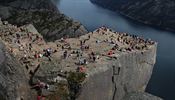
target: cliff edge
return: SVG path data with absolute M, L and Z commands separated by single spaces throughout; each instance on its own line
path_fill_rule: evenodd
M 10 24 L 6 21 L 0 22 L 0 33 L 1 40 L 9 52 L 9 54 L 13 56 L 14 60 L 6 61 L 4 57 L 3 46 L 0 54 L 3 58 L 0 60 L 1 64 L 6 63 L 1 66 L 2 69 L 8 68 L 9 71 L 14 70 L 11 68 L 16 68 L 14 74 L 12 71 L 12 76 L 8 76 L 7 72 L 3 72 L 1 69 L 2 76 L 6 75 L 3 79 L 9 86 L 10 90 L 8 90 L 2 81 L 0 84 L 4 90 L 0 92 L 5 98 L 7 100 L 15 100 L 11 97 L 17 98 L 18 96 L 26 98 L 31 95 L 27 93 L 31 93 L 33 98 L 42 97 L 47 99 L 45 100 L 57 100 L 58 98 L 62 100 L 129 100 L 133 97 L 138 98 L 148 98 L 151 100 L 161 100 L 160 98 L 144 93 L 145 88 L 151 76 L 154 65 L 156 61 L 156 57 L 157 43 L 153 41 L 148 39 L 144 39 L 134 35 L 130 35 L 126 33 L 115 32 L 105 27 L 102 27 L 96 30 L 85 35 L 80 36 L 75 38 L 64 37 L 53 42 L 46 42 L 43 37 L 35 28 L 32 24 L 28 24 L 23 26 L 18 27 L 14 25 Z M 22 86 L 22 91 L 21 89 L 17 96 L 18 91 L 13 87 L 18 87 Z M 14 63 L 11 67 L 4 65 L 7 63 Z M 10 84 L 9 81 L 18 82 L 15 84 Z M 26 100 L 32 100 L 31 99 L 24 99 Z M 11 78 L 7 81 L 5 80 Z M 11 92 L 13 90 L 16 92 Z
M 94 31 L 87 34 L 86 29 L 78 22 L 76 22 L 60 13 L 50 0 L 8 0 L 4 2 L 0 0 L 0 16 L 4 20 L 9 20 L 7 21 L 0 21 L 0 63 L 0 88 L 1 86 L 0 95 L 0 99 L 9 100 L 34 100 L 37 98 L 44 98 L 47 100 L 121 100 L 133 100 L 139 99 L 144 100 L 149 98 L 149 100 L 162 100 L 157 97 L 144 92 L 146 86 L 151 76 L 154 65 L 156 61 L 156 57 L 157 43 L 148 39 L 144 39 L 134 35 L 130 35 L 126 33 L 119 33 L 105 27 L 102 27 Z

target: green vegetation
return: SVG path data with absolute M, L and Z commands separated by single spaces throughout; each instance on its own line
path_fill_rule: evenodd
M 66 83 L 60 83 L 55 86 L 57 86 L 56 91 L 51 94 L 45 98 L 47 99 L 45 100 L 74 100 L 78 97 L 81 90 L 82 81 L 83 83 L 86 77 L 86 74 L 85 73 L 73 72 L 69 72 L 67 77 L 68 84 Z
M 70 96 L 71 100 L 75 100 L 78 96 L 81 90 L 81 86 L 82 84 L 81 83 L 85 80 L 86 76 L 86 74 L 84 73 L 74 72 L 70 72 L 67 79 L 68 81 L 70 93 Z
M 75 72 L 70 72 L 67 79 L 70 84 L 73 83 L 81 84 L 85 79 L 86 78 L 86 74 L 85 73 Z
M 65 16 L 65 15 L 57 13 L 58 12 L 54 12 L 45 10 L 41 11 L 40 9 L 40 11 L 36 10 L 37 11 L 23 11 L 15 12 L 13 16 L 7 19 L 10 23 L 19 25 L 19 26 L 27 24 L 29 24 L 29 23 L 34 25 L 37 30 L 43 35 L 45 39 L 47 38 L 48 40 L 53 39 L 55 39 L 56 35 L 54 34 L 59 34 L 63 32 L 65 30 L 72 26 L 74 22 L 70 19 Z M 79 24 L 75 24 L 74 29 L 74 31 L 81 26 Z M 49 31 L 44 31 L 44 30 L 48 30 Z
M 68 85 L 66 84 L 61 84 L 61 83 L 57 85 L 56 92 L 55 92 L 52 94 L 46 97 L 46 100 L 68 100 L 69 98 L 69 94 Z

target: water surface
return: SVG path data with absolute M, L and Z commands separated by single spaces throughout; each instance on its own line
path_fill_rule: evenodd
M 147 26 L 127 19 L 119 14 L 116 13 L 102 8 L 98 6 L 94 5 L 88 0 L 60 0 L 57 2 L 58 8 L 59 8 L 61 12 L 74 19 L 75 20 L 79 21 L 90 31 L 92 31 L 99 27 L 104 25 L 113 29 L 116 31 L 123 32 L 127 32 L 131 34 L 135 34 L 146 38 L 150 38 L 158 42 L 157 62 L 154 68 L 153 74 L 151 79 L 146 90 L 146 91 L 150 93 L 161 97 L 165 99 L 166 100 L 175 100 L 175 33 L 164 31 Z

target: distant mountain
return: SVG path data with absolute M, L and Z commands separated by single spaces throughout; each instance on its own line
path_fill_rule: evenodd
M 0 0 L 0 5 L 13 7 L 19 9 L 27 9 L 25 10 L 34 9 L 44 9 L 55 10 L 56 12 L 57 8 L 50 0 Z
M 146 24 L 157 26 L 161 28 L 173 31 L 175 31 L 175 0 L 91 0 L 91 2 L 92 2 L 99 5 L 112 10 L 117 11 L 126 16 L 138 21 L 142 22 Z

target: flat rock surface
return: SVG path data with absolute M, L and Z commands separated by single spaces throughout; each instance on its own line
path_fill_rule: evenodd
M 55 60 L 55 65 L 59 67 L 60 70 L 68 71 L 76 71 L 77 67 L 81 66 L 81 62 L 83 63 L 84 59 L 86 60 L 87 64 L 82 64 L 82 66 L 86 66 L 87 70 L 86 71 L 90 73 L 93 71 L 90 71 L 98 66 L 99 67 L 105 64 L 106 62 L 106 65 L 108 61 L 107 59 L 113 58 L 117 58 L 117 57 L 122 55 L 123 54 L 131 53 L 140 51 L 144 52 L 146 50 L 151 49 L 151 47 L 156 43 L 154 42 L 149 40 L 145 40 L 136 36 L 131 36 L 126 33 L 119 33 L 111 31 L 111 30 L 104 27 L 98 29 L 93 32 L 91 32 L 88 34 L 81 36 L 78 38 L 66 38 L 62 40 L 57 40 L 54 42 L 45 42 L 43 38 L 32 25 L 28 25 L 21 27 L 17 28 L 17 27 L 13 25 L 8 24 L 6 25 L 2 25 L 0 29 L 1 33 L 1 37 L 10 50 L 13 50 L 14 55 L 20 60 L 21 60 L 25 55 L 30 62 L 29 66 L 30 64 L 29 70 L 35 70 L 36 67 L 41 64 L 42 65 L 46 65 L 51 63 L 46 58 L 48 57 L 39 58 L 35 58 L 36 55 L 43 55 L 46 53 L 43 50 L 51 49 L 51 59 Z M 91 53 L 94 53 L 95 61 L 96 62 L 93 61 Z M 64 52 L 68 52 L 66 53 L 66 57 L 64 60 L 63 56 Z M 17 39 L 16 35 L 20 35 L 20 39 Z M 33 45 L 31 49 L 29 45 Z M 85 42 L 83 43 L 81 45 L 81 42 Z M 88 47 L 88 49 L 85 48 Z M 6 29 L 8 30 L 3 30 Z

